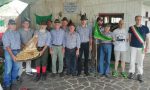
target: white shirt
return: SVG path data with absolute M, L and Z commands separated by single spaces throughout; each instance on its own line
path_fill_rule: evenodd
M 113 34 L 114 46 L 114 50 L 117 51 L 127 51 L 127 36 L 128 36 L 126 32 L 125 33 L 125 29 L 119 29 L 119 28 L 115 30 L 114 29 Z

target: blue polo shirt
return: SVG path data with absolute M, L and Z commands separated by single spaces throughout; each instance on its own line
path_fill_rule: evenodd
M 130 26 L 129 29 L 128 33 L 131 34 L 131 40 L 130 45 L 131 47 L 142 48 L 143 47 L 142 43 L 139 42 L 139 41 L 134 34 Z M 138 32 L 140 33 L 144 40 L 145 42 L 146 38 L 146 34 L 150 33 L 149 32 L 149 30 L 147 26 L 142 25 L 141 27 L 136 27 L 135 25 L 136 30 L 140 30 Z

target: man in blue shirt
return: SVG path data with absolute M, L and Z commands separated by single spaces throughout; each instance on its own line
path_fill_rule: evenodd
M 64 44 L 65 42 L 65 55 L 67 67 L 67 75 L 71 75 L 75 76 L 76 74 L 76 57 L 78 57 L 79 53 L 80 43 L 80 39 L 79 34 L 75 32 L 75 27 L 74 23 L 71 22 L 73 21 L 70 21 L 68 27 L 69 25 L 69 32 L 66 32 L 65 35 Z
M 88 64 L 89 52 L 89 48 L 92 47 L 92 27 L 88 25 L 87 24 L 87 20 L 88 20 L 86 16 L 87 15 L 82 15 L 80 21 L 81 19 L 81 25 L 77 27 L 77 31 L 79 34 L 81 42 L 81 46 L 80 51 L 78 62 L 78 77 L 81 73 L 82 69 L 82 56 L 84 52 L 84 73 L 87 77 L 89 75 L 88 70 Z
M 56 69 L 56 64 L 57 58 L 58 56 L 59 63 L 59 67 L 58 72 L 61 78 L 63 75 L 63 62 L 64 50 L 64 46 L 63 48 L 64 43 L 63 43 L 65 35 L 65 31 L 60 28 L 60 20 L 58 19 L 57 18 L 54 22 L 54 28 L 55 29 L 51 30 L 51 42 L 50 51 L 52 58 L 52 77 L 55 77 L 57 72 Z
M 18 30 L 20 34 L 21 40 L 22 49 L 24 47 L 25 47 L 28 42 L 33 36 L 34 32 L 30 27 L 30 20 L 28 18 L 24 18 L 24 20 L 22 22 L 22 28 L 21 28 Z M 32 73 L 31 62 L 32 61 L 26 61 L 26 74 L 29 75 L 34 75 Z M 23 71 L 23 68 L 21 66 L 19 73 L 19 75 L 20 77 Z M 22 66 L 22 61 L 21 64 Z
M 18 72 L 20 67 L 20 63 L 16 62 L 16 55 L 19 53 L 21 46 L 20 34 L 19 33 L 16 29 L 16 22 L 14 20 L 10 19 L 8 23 L 8 31 L 7 29 L 2 38 L 2 39 L 4 47 L 5 64 L 4 77 L 4 88 L 5 86 L 6 90 L 10 90 L 12 88 L 10 88 L 12 84 L 16 84 L 16 79 L 18 75 Z
M 130 27 L 128 32 L 129 34 L 129 39 L 131 51 L 131 55 L 130 60 L 131 58 L 130 65 L 129 74 L 128 78 L 131 79 L 135 78 L 134 77 L 135 69 L 135 63 L 137 63 L 137 77 L 138 81 L 142 82 L 143 81 L 142 77 L 143 73 L 143 62 L 146 51 L 147 53 L 148 47 L 148 35 L 149 31 L 148 27 L 145 26 L 141 24 L 142 18 L 142 16 L 136 16 L 135 19 L 136 23 L 135 25 Z

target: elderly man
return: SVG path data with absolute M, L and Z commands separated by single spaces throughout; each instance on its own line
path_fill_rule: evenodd
M 56 62 L 58 57 L 59 63 L 59 67 L 58 72 L 61 78 L 63 75 L 63 62 L 64 50 L 65 50 L 63 46 L 64 44 L 63 43 L 65 35 L 65 31 L 60 28 L 61 24 L 60 26 L 60 21 L 61 20 L 57 19 L 54 21 L 54 28 L 51 32 L 51 42 L 50 51 L 52 58 L 52 77 L 55 77 L 57 72 L 56 69 Z
M 81 25 L 77 27 L 77 31 L 79 34 L 81 42 L 80 51 L 78 62 L 78 75 L 77 73 L 78 77 L 81 73 L 82 69 L 82 56 L 84 52 L 84 73 L 87 77 L 89 75 L 88 68 L 88 64 L 89 52 L 89 48 L 92 47 L 92 27 L 87 25 L 87 20 L 88 20 L 86 16 L 87 15 L 82 15 L 80 21 L 81 19 Z
M 34 32 L 30 27 L 30 20 L 28 18 L 24 18 L 24 20 L 22 22 L 22 28 L 19 29 L 19 31 L 21 39 L 22 48 L 25 47 L 25 46 L 29 40 L 33 37 Z M 26 61 L 26 74 L 29 75 L 34 75 L 32 73 L 31 62 L 32 61 Z M 21 66 L 19 73 L 19 75 L 20 77 L 23 71 Z M 22 63 L 21 62 L 21 64 L 22 64 Z
M 21 40 L 19 32 L 16 29 L 16 22 L 14 20 L 10 19 L 8 23 L 8 29 L 4 34 L 2 38 L 3 43 L 4 47 L 5 64 L 4 67 L 5 65 L 4 76 L 4 86 L 6 90 L 11 90 L 11 86 L 12 84 L 16 84 L 16 79 L 18 75 L 18 72 L 20 67 L 20 63 L 16 62 L 16 56 L 19 52 L 21 47 Z
M 125 71 L 125 64 L 126 58 L 127 46 L 128 36 L 125 29 L 124 28 L 124 21 L 122 20 L 120 20 L 118 26 L 119 24 L 119 28 L 113 31 L 113 37 L 114 43 L 114 47 L 115 61 L 115 70 L 113 71 L 113 75 L 114 77 L 118 77 L 119 73 L 118 72 L 118 68 L 119 60 L 121 60 L 121 65 L 122 69 L 121 73 L 122 77 L 127 78 L 127 75 Z
M 135 16 L 135 20 L 136 24 L 130 27 L 128 32 L 129 34 L 129 39 L 130 45 L 131 55 L 130 59 L 131 59 L 130 63 L 129 74 L 128 78 L 131 79 L 135 78 L 134 77 L 135 71 L 135 63 L 137 63 L 137 80 L 141 82 L 143 82 L 142 76 L 143 74 L 143 62 L 145 54 L 146 51 L 147 53 L 148 47 L 148 37 L 149 31 L 148 27 L 141 24 L 142 20 L 142 16 Z

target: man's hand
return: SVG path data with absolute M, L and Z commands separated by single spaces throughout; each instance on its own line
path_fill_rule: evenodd
M 53 52 L 53 49 L 51 47 L 50 49 L 50 53 L 52 56 Z
M 146 54 L 148 52 L 148 48 L 145 48 L 144 51 Z
M 40 56 L 42 56 L 44 52 L 43 50 L 41 51 L 40 52 Z
M 65 52 L 65 48 L 63 46 L 62 51 L 63 55 Z
M 77 49 L 76 52 L 76 56 L 79 56 L 79 49 Z
M 16 56 L 12 55 L 12 59 L 16 62 Z

